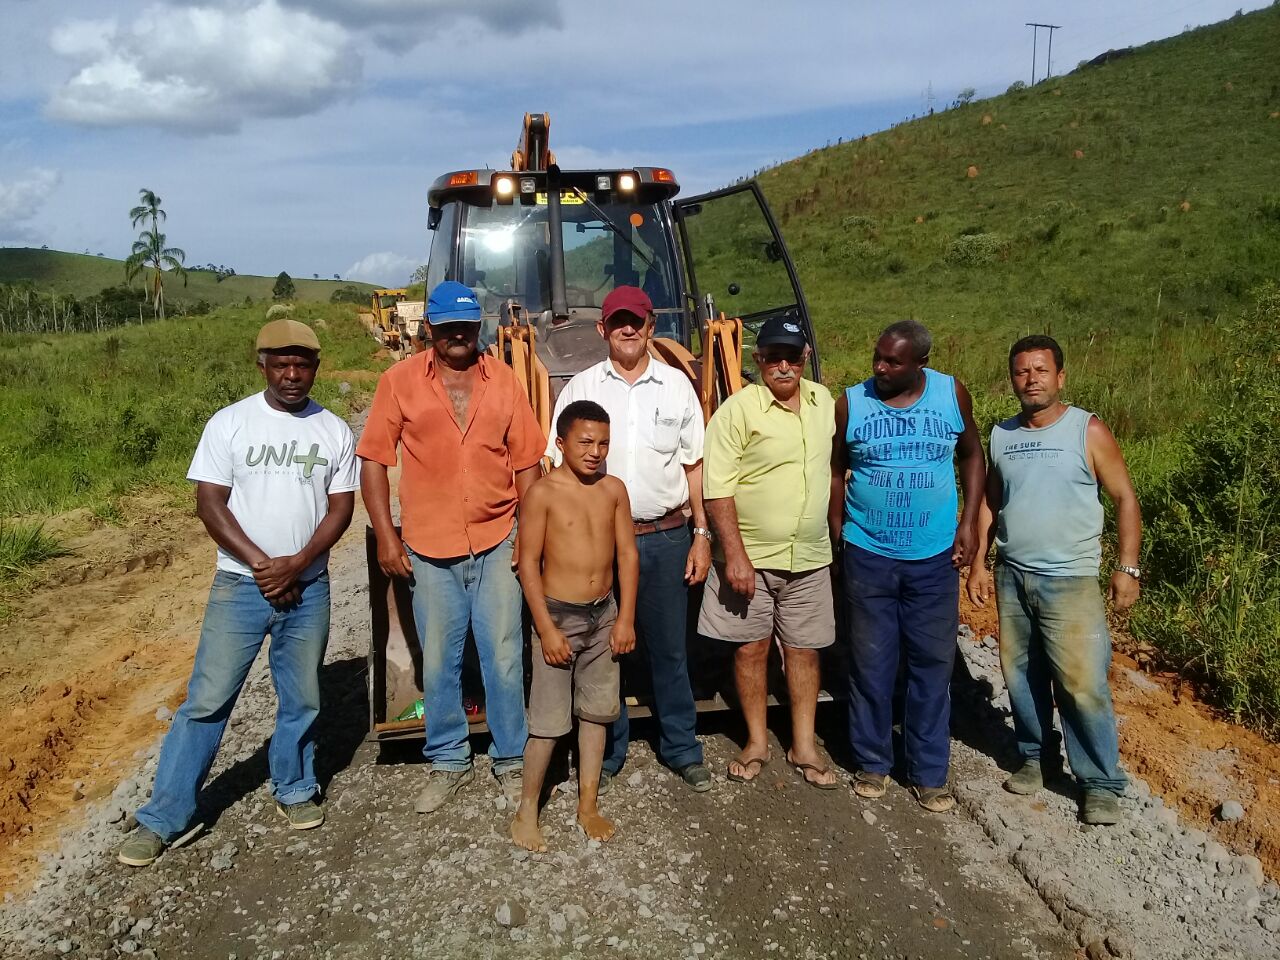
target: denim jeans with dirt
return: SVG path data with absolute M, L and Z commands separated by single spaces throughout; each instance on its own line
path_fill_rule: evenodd
M 1083 788 L 1122 794 L 1128 781 L 1119 766 L 1117 729 L 1108 679 L 1111 643 L 1100 589 L 1096 577 L 1065 577 L 1034 575 L 998 562 L 995 573 L 996 595 L 1000 622 L 1000 647 L 1002 670 L 1009 692 L 1017 746 L 1023 760 L 1057 759 L 1058 743 L 1052 723 L 1056 700 L 1071 770 Z
M 330 618 L 330 588 L 327 574 L 303 584 L 299 604 L 279 611 L 264 598 L 252 577 L 218 570 L 209 597 L 185 702 L 177 711 L 163 743 L 151 798 L 136 814 L 137 822 L 169 842 L 187 831 L 196 816 L 198 795 L 218 750 L 229 717 L 251 667 L 268 634 L 272 636 L 267 659 L 279 703 L 268 753 L 272 795 L 285 805 L 305 801 L 320 793 L 314 770 L 315 722 L 320 710 L 319 671 L 328 641 Z

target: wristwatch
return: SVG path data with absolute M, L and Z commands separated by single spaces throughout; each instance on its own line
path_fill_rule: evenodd
M 1121 565 L 1117 565 L 1116 570 L 1126 574 L 1137 580 L 1141 580 L 1141 572 L 1140 568 L 1133 566 Z
M 706 538 L 709 542 L 714 540 L 712 531 L 707 528 L 694 526 L 692 529 L 692 533 Z

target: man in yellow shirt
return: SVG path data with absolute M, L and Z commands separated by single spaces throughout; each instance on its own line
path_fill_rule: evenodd
M 766 726 L 768 656 L 774 637 L 782 646 L 792 718 L 793 740 L 787 759 L 811 786 L 833 789 L 838 780 L 816 749 L 814 720 L 819 683 L 819 650 L 834 643 L 835 634 L 830 572 L 832 553 L 827 523 L 832 438 L 835 430 L 834 402 L 825 388 L 801 377 L 811 351 L 799 325 L 782 316 L 768 320 L 759 331 L 754 356 L 763 382 L 749 385 L 719 407 L 707 427 L 704 449 L 704 503 L 717 539 L 716 557 L 706 585 L 698 626 L 700 634 L 735 643 L 735 682 L 748 730 L 748 742 L 728 770 L 729 779 L 749 783 L 770 760 Z

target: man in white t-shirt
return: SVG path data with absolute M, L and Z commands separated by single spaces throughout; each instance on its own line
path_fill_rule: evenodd
M 118 849 L 118 860 L 133 867 L 152 864 L 166 846 L 196 833 L 197 796 L 215 758 L 229 716 L 266 635 L 272 638 L 268 659 L 280 706 L 268 755 L 276 810 L 295 830 L 319 827 L 324 820 L 314 768 L 314 726 L 320 707 L 319 672 L 329 634 L 330 600 L 327 566 L 329 551 L 351 522 L 358 476 L 352 432 L 343 420 L 308 398 L 319 366 L 320 343 L 309 325 L 282 318 L 264 325 L 257 337 L 258 361 L 267 389 L 216 412 L 207 423 L 187 476 L 196 483 L 197 512 L 217 547 L 217 567 L 184 704 L 178 709 L 163 745 L 151 798 L 135 815 L 139 826 Z
M 596 402 L 609 413 L 612 435 L 606 471 L 622 480 L 628 491 L 640 559 L 639 590 L 635 620 L 638 656 L 648 661 L 652 682 L 652 708 L 659 730 L 658 757 L 697 793 L 709 790 L 713 782 L 696 735 L 696 709 L 688 672 L 686 640 L 688 589 L 705 581 L 711 562 L 710 534 L 702 502 L 704 425 L 700 404 L 688 376 L 651 356 L 648 349 L 655 325 L 652 302 L 640 288 L 623 285 L 612 290 L 603 300 L 598 330 L 608 345 L 609 357 L 573 377 L 558 396 L 552 423 L 569 403 L 583 399 Z M 624 689 L 620 717 L 610 726 L 599 789 L 603 795 L 625 762 L 630 733 Z M 553 436 L 546 453 L 556 461 L 560 455 Z

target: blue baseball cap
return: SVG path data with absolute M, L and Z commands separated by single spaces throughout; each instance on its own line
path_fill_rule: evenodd
M 433 324 L 452 322 L 469 322 L 480 323 L 482 319 L 482 311 L 474 291 L 465 285 L 455 281 L 444 281 L 437 285 L 430 293 L 426 307 L 426 315 L 429 322 Z

